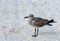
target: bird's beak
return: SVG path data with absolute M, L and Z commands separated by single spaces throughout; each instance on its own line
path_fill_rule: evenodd
M 29 18 L 27 15 L 25 18 L 24 16 L 24 19 Z

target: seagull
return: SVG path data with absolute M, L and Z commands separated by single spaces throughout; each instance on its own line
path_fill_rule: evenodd
M 28 21 L 31 26 L 35 26 L 35 30 L 34 35 L 31 36 L 36 37 L 38 36 L 39 28 L 45 26 L 46 25 L 53 26 L 53 25 L 49 23 L 55 23 L 54 19 L 52 19 L 50 20 L 38 17 L 36 17 L 32 14 L 28 15 L 30 16 L 25 16 L 24 19 L 28 18 L 30 20 Z

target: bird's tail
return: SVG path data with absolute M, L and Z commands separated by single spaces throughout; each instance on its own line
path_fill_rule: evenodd
M 50 23 L 54 23 L 54 19 L 50 20 L 49 19 L 48 24 Z
M 54 23 L 54 19 L 50 20 L 49 20 L 47 24 L 47 25 L 51 26 L 53 25 L 49 23 Z

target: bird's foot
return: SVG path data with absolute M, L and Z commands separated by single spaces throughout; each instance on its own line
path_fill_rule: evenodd
M 37 35 L 32 35 L 32 37 L 37 37 Z

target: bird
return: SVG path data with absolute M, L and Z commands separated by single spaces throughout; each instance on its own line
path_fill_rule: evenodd
M 45 26 L 46 25 L 53 26 L 53 25 L 49 23 L 55 23 L 54 19 L 52 19 L 50 20 L 38 17 L 36 17 L 32 14 L 29 15 L 24 17 L 24 19 L 28 18 L 30 20 L 28 21 L 30 25 L 35 27 L 35 30 L 34 35 L 31 36 L 36 37 L 38 36 L 39 28 Z

